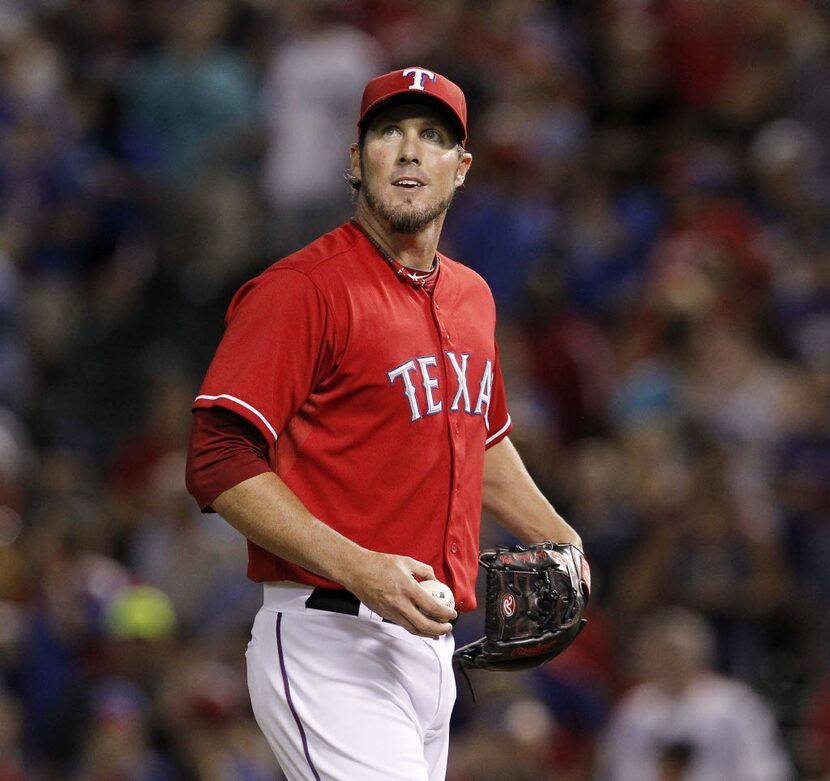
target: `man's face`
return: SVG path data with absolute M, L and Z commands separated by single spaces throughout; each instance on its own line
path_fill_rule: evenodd
M 457 187 L 462 184 L 473 157 L 468 152 L 461 153 L 453 129 L 440 114 L 429 107 L 417 104 L 404 104 L 380 113 L 367 128 L 362 153 L 355 144 L 351 150 L 351 174 L 361 180 L 359 198 L 397 233 L 418 233 L 445 213 Z

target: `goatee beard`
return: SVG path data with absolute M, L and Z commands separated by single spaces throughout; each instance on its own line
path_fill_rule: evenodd
M 378 216 L 387 221 L 394 232 L 404 234 L 414 234 L 421 231 L 447 211 L 453 199 L 454 191 L 437 203 L 413 210 L 407 210 L 403 207 L 390 207 L 380 201 L 368 188 L 364 179 L 362 192 L 367 204 Z

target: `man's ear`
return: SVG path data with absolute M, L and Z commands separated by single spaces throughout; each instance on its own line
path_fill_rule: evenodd
M 359 182 L 361 179 L 362 174 L 361 167 L 361 158 L 360 149 L 357 143 L 352 143 L 349 150 L 350 156 L 350 174 L 353 179 Z
M 471 153 L 465 151 L 459 161 L 455 179 L 455 186 L 459 187 L 464 184 L 465 178 L 473 160 Z

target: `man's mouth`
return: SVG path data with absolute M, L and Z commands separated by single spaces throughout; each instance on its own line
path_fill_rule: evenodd
M 424 186 L 424 182 L 418 179 L 409 177 L 400 177 L 392 182 L 393 185 L 397 187 L 401 187 L 405 189 L 415 189 Z

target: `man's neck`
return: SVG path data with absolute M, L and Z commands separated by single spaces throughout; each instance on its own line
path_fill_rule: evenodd
M 423 271 L 432 270 L 444 219 L 443 215 L 431 223 L 423 230 L 417 233 L 406 234 L 393 231 L 386 221 L 378 216 L 359 199 L 354 218 L 367 233 L 393 258 L 406 267 Z

